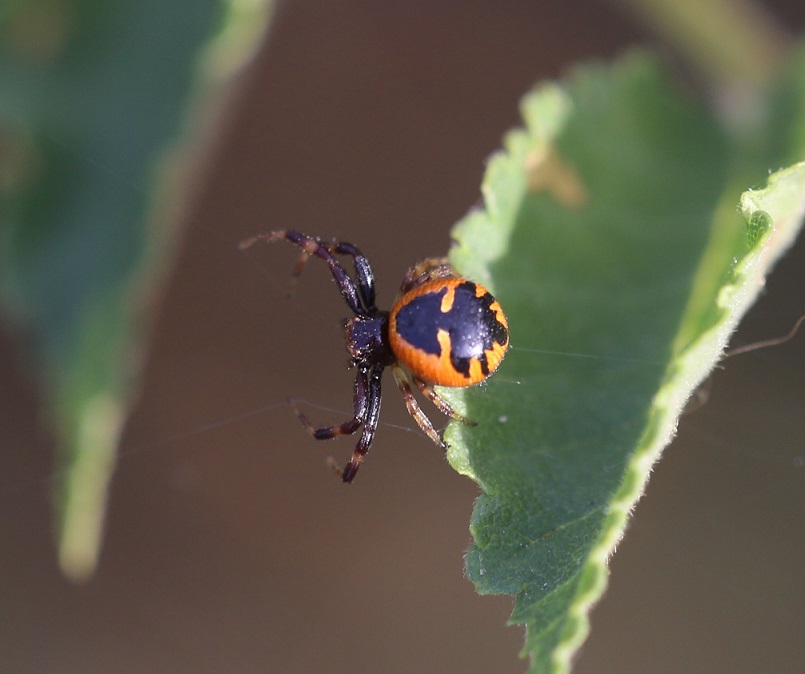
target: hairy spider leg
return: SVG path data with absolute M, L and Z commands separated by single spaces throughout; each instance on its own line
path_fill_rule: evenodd
M 446 450 L 447 446 L 436 430 L 427 415 L 423 412 L 416 399 L 411 388 L 407 373 L 398 365 L 396 364 L 391 367 L 393 375 L 404 401 L 409 413 L 414 419 L 425 434 L 436 444 Z
M 455 276 L 447 258 L 445 257 L 432 257 L 424 260 L 412 267 L 408 269 L 402 282 L 400 287 L 398 296 L 402 296 L 414 288 L 432 280 L 451 277 Z
M 345 301 L 352 311 L 359 316 L 368 316 L 367 311 L 363 308 L 356 285 L 326 245 L 319 240 L 294 230 L 277 230 L 249 238 L 238 244 L 241 250 L 248 248 L 259 241 L 263 241 L 270 244 L 285 239 L 301 248 L 308 256 L 314 255 L 322 259 L 327 263 Z M 300 259 L 297 266 L 300 270 L 306 261 Z
M 327 427 L 316 428 L 299 408 L 295 401 L 290 401 L 290 405 L 297 417 L 308 432 L 317 440 L 326 440 L 341 436 L 354 434 L 365 420 L 368 407 L 368 391 L 369 385 L 368 368 L 360 367 L 356 375 L 353 392 L 353 418 L 340 424 Z
M 435 390 L 433 386 L 427 383 L 418 377 L 413 376 L 413 381 L 421 392 L 444 414 L 460 422 L 470 426 L 475 426 L 478 422 L 471 420 L 456 412 L 450 403 L 438 394 Z
M 374 313 L 377 309 L 375 302 L 375 278 L 370 263 L 364 254 L 353 244 L 338 241 L 326 242 L 320 241 L 321 245 L 326 246 L 329 252 L 353 257 L 357 283 L 357 290 L 361 301 L 367 313 Z M 288 297 L 292 297 L 295 291 L 298 280 L 311 254 L 303 250 L 293 270 L 288 292 Z
M 343 483 L 350 483 L 355 477 L 362 462 L 372 443 L 378 425 L 381 402 L 381 381 L 384 367 L 377 366 L 372 369 L 369 379 L 368 388 L 368 399 L 362 434 L 349 461 L 343 470 L 341 476 Z

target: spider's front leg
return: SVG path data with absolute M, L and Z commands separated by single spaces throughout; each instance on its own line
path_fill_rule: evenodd
M 358 292 L 368 313 L 372 313 L 376 311 L 375 300 L 375 281 L 373 272 L 367 258 L 363 254 L 357 247 L 349 243 L 343 242 L 334 242 L 328 246 L 331 252 L 352 257 L 356 275 Z
M 365 421 L 369 399 L 368 391 L 369 387 L 368 372 L 367 368 L 359 368 L 355 379 L 353 393 L 353 404 L 354 414 L 353 418 L 340 424 L 327 427 L 316 428 L 299 408 L 295 401 L 289 401 L 294 412 L 307 431 L 317 440 L 325 440 L 355 433 Z
M 362 305 L 368 313 L 376 312 L 377 308 L 375 304 L 375 280 L 371 266 L 364 254 L 355 245 L 345 242 L 333 241 L 331 242 L 321 242 L 331 253 L 343 255 L 352 257 L 355 270 L 356 286 Z M 288 294 L 290 298 L 294 293 L 298 279 L 311 255 L 308 251 L 303 250 L 293 271 Z
M 241 242 L 238 247 L 243 250 L 261 241 L 271 244 L 284 239 L 289 241 L 302 249 L 303 255 L 297 263 L 293 276 L 299 275 L 307 259 L 314 255 L 322 259 L 327 263 L 345 301 L 353 312 L 358 315 L 366 315 L 366 311 L 362 305 L 361 299 L 364 294 L 364 289 L 360 292 L 353 281 L 335 257 L 329 246 L 318 239 L 304 234 L 295 230 L 278 230 L 254 236 Z
M 362 462 L 372 443 L 379 420 L 381 400 L 381 380 L 383 368 L 378 366 L 373 369 L 369 378 L 367 404 L 363 432 L 354 451 L 350 460 L 341 473 L 341 477 L 344 483 L 350 483 L 355 477 Z M 337 468 L 336 464 L 330 464 Z

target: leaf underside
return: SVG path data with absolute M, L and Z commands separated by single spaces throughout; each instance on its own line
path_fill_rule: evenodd
M 499 371 L 487 385 L 463 392 L 443 392 L 479 426 L 449 425 L 450 464 L 483 487 L 470 524 L 474 540 L 466 559 L 467 572 L 479 592 L 516 595 L 512 622 L 528 626 L 525 648 L 533 672 L 565 671 L 588 631 L 588 611 L 606 588 L 606 561 L 623 533 L 629 512 L 644 489 L 651 467 L 674 433 L 676 421 L 691 393 L 717 362 L 731 331 L 756 295 L 772 261 L 793 241 L 805 192 L 805 168 L 801 165 L 770 181 L 800 192 L 783 207 L 771 197 L 744 204 L 745 221 L 736 208 L 741 188 L 735 188 L 729 140 L 709 114 L 678 95 L 659 65 L 644 55 L 632 55 L 611 68 L 595 66 L 580 69 L 563 85 L 545 84 L 522 101 L 526 128 L 507 135 L 504 152 L 491 159 L 484 182 L 485 209 L 472 212 L 456 226 L 451 260 L 458 270 L 491 288 L 506 312 L 511 330 L 511 349 Z

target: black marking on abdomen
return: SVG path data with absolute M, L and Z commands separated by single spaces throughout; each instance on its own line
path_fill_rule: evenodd
M 469 379 L 471 361 L 477 359 L 485 376 L 490 372 L 485 351 L 492 349 L 494 342 L 504 346 L 508 338 L 507 328 L 497 320 L 496 312 L 490 308 L 495 299 L 489 293 L 476 297 L 476 283 L 466 281 L 454 287 L 454 301 L 449 311 L 441 312 L 442 301 L 448 291 L 446 288 L 414 298 L 398 310 L 396 317 L 396 331 L 406 342 L 428 354 L 441 356 L 441 347 L 438 340 L 438 330 L 446 330 L 451 340 L 451 363 L 456 370 Z

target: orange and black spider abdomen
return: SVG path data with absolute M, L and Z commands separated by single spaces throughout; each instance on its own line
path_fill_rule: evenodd
M 428 383 L 450 387 L 465 387 L 480 383 L 496 370 L 504 356 L 509 344 L 509 337 L 507 320 L 497 300 L 482 286 L 466 279 L 448 277 L 430 281 L 415 287 L 397 300 L 389 315 L 389 344 L 397 359 L 416 376 Z

